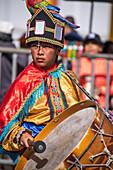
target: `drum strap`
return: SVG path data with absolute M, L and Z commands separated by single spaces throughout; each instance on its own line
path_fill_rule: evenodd
M 89 99 L 94 101 L 105 114 L 111 122 L 113 125 L 113 115 L 109 114 L 96 100 L 82 87 L 79 83 L 78 81 L 77 83 L 77 81 L 69 72 L 65 70 L 66 75 L 71 78 L 82 91 Z

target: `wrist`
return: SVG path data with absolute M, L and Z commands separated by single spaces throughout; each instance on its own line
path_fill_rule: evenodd
M 31 131 L 27 129 L 24 128 L 20 130 L 16 138 L 17 138 L 17 143 L 19 147 L 21 147 L 20 140 L 24 132 L 25 133 L 30 133 L 28 134 L 32 135 L 32 131 Z

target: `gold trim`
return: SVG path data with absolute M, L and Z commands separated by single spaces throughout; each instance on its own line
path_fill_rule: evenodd
M 48 27 L 45 27 L 45 31 L 52 32 L 54 33 L 55 31 L 56 30 Z M 30 26 L 29 31 L 34 31 L 35 29 L 35 27 L 31 27 Z
M 29 31 L 34 31 L 35 29 L 35 27 L 31 27 L 30 29 L 29 27 Z
M 38 10 L 37 10 L 35 14 L 34 14 L 30 20 L 31 23 L 32 21 L 37 15 L 38 14 L 43 10 L 44 12 L 45 10 L 45 13 L 49 16 L 49 19 L 50 17 L 52 21 L 55 25 L 56 22 L 54 18 L 50 12 L 45 9 L 45 8 L 42 7 Z M 50 15 L 48 15 L 48 14 L 49 14 Z
M 52 32 L 54 33 L 55 31 L 56 30 L 48 27 L 45 27 L 45 31 Z
M 56 71 L 61 67 L 62 63 L 60 63 L 56 69 L 55 67 L 55 69 L 48 72 L 49 73 L 55 72 Z

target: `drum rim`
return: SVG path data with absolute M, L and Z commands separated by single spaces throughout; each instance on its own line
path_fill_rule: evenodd
M 97 112 L 98 111 L 98 107 L 94 101 L 90 100 L 84 100 L 86 101 L 82 101 L 78 103 L 77 103 L 66 109 L 60 114 L 50 121 L 39 134 L 35 137 L 34 141 L 41 140 L 42 140 L 58 125 L 60 125 L 58 124 L 62 122 L 62 121 L 76 112 L 80 110 L 83 109 L 90 107 L 95 107 L 95 111 Z M 30 151 L 28 147 L 24 152 L 22 156 L 20 158 L 16 166 L 15 170 L 19 170 L 20 168 L 23 169 L 26 163 L 30 156 L 33 152 L 35 150 L 31 149 Z M 74 113 L 73 112 L 73 108 L 75 108 L 76 111 L 74 111 Z M 71 108 L 71 112 L 68 112 L 68 110 L 70 110 Z

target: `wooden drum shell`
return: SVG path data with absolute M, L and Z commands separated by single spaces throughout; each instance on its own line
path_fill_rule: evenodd
M 53 169 L 58 170 L 73 169 L 77 169 L 76 165 L 80 166 L 79 165 L 76 161 L 74 156 L 79 159 L 80 164 L 84 166 L 84 165 L 89 164 L 93 165 L 96 164 L 105 164 L 108 160 L 108 156 L 104 155 L 94 158 L 93 162 L 90 161 L 89 157 L 93 155 L 95 155 L 104 151 L 104 145 L 101 141 L 100 135 L 97 135 L 96 132 L 92 131 L 92 129 L 98 130 L 96 126 L 100 127 L 100 129 L 105 129 L 105 134 L 108 134 L 113 135 L 113 127 L 109 120 L 108 120 L 104 114 L 93 101 L 89 100 L 88 100 L 77 103 L 64 111 L 50 122 L 40 133 L 36 136 L 35 141 L 42 140 L 46 143 L 47 147 L 47 151 L 44 152 L 46 153 L 40 154 L 36 153 L 35 154 L 33 148 L 32 150 L 26 149 L 26 150 L 21 157 L 15 169 L 18 170 L 22 169 L 27 170 L 31 170 L 39 169 L 45 170 L 49 169 L 51 170 Z M 73 116 L 75 116 L 75 119 L 80 119 L 80 123 L 75 121 L 75 123 L 78 129 L 75 128 L 76 134 L 72 133 L 72 135 L 70 134 L 71 130 L 70 130 L 68 134 L 68 130 L 66 123 L 68 123 L 69 121 L 73 121 Z M 105 143 L 111 154 L 113 154 L 113 137 L 103 136 Z M 67 138 L 69 134 L 69 136 L 70 140 L 68 145 L 69 147 L 69 151 L 67 146 L 63 146 L 67 143 L 64 142 L 68 139 L 66 139 L 62 140 L 61 136 L 63 136 L 64 135 L 59 132 L 63 127 L 63 125 L 66 126 L 67 130 L 63 133 L 67 133 Z M 42 169 L 37 166 L 39 164 L 38 160 L 48 160 L 47 164 L 42 166 Z M 95 113 L 87 113 L 87 110 L 85 111 L 86 113 L 84 113 L 84 109 L 89 109 L 89 108 L 93 108 L 95 109 Z M 102 170 L 106 167 L 86 167 L 86 169 L 93 169 L 97 170 L 98 169 L 102 169 Z M 54 143 L 56 149 L 51 152 L 48 154 L 49 151 L 51 151 L 52 143 Z M 57 138 L 56 139 L 57 135 L 59 137 L 60 135 L 58 146 L 54 142 Z M 35 164 L 34 159 L 35 156 L 37 156 L 37 160 L 36 166 L 33 164 Z M 81 139 L 76 139 L 81 135 L 79 134 L 83 133 L 80 138 Z M 73 165 L 75 164 L 69 163 L 71 162 L 76 162 L 77 164 Z M 71 122 L 69 127 L 71 128 L 72 126 Z M 90 115 L 93 116 L 89 120 Z M 113 168 L 113 165 L 110 165 L 111 168 Z M 72 120 L 68 119 L 72 117 Z M 62 126 L 59 128 L 60 124 Z M 63 144 L 60 144 L 60 140 L 61 142 Z M 78 137 L 75 136 L 78 135 Z M 52 137 L 51 135 L 52 132 Z M 50 135 L 50 140 L 49 138 Z M 52 140 L 53 137 L 53 142 Z M 62 153 L 65 152 L 64 154 Z

